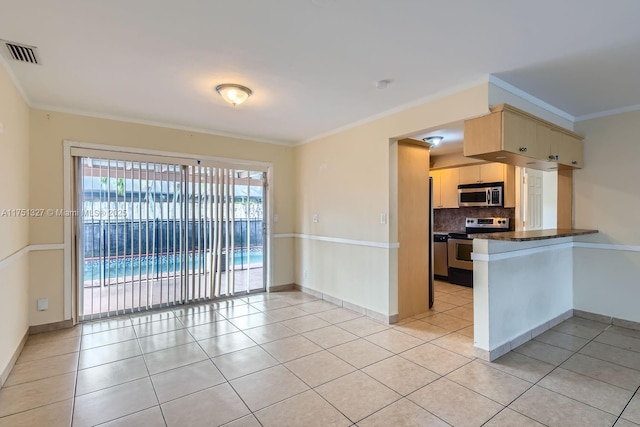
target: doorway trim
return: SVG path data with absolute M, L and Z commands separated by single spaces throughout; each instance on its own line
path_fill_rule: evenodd
M 64 250 L 63 283 L 63 314 L 65 320 L 72 319 L 74 325 L 78 322 L 78 298 L 73 278 L 76 237 L 74 230 L 74 200 L 74 191 L 76 175 L 72 153 L 73 149 L 84 149 L 94 151 L 94 154 L 111 153 L 153 156 L 163 158 L 179 158 L 191 161 L 199 160 L 223 163 L 229 163 L 234 165 L 266 169 L 267 178 L 266 195 L 267 206 L 264 213 L 265 217 L 264 221 L 267 226 L 265 243 L 267 256 L 265 262 L 268 269 L 265 279 L 265 286 L 268 291 L 273 281 L 274 270 L 273 265 L 274 259 L 271 253 L 273 247 L 272 224 L 273 195 L 274 191 L 273 176 L 273 163 L 190 153 L 173 152 L 141 148 L 101 144 L 70 140 L 63 140 L 63 211 L 69 213 L 63 217 L 63 246 Z

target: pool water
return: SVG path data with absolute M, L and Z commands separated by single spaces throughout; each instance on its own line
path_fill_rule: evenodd
M 83 281 L 96 281 L 106 277 L 113 279 L 117 278 L 144 276 L 157 276 L 167 273 L 179 272 L 182 268 L 182 260 L 180 256 L 166 255 L 137 256 L 123 257 L 104 259 L 84 259 Z M 249 266 L 261 265 L 263 261 L 263 253 L 262 248 L 252 248 L 251 250 L 241 249 L 235 251 L 233 263 L 236 269 L 243 269 Z M 199 269 L 205 270 L 206 264 L 211 261 L 210 254 L 188 254 L 187 259 L 187 267 L 190 271 Z M 221 261 L 221 268 L 224 272 L 226 267 L 224 257 Z

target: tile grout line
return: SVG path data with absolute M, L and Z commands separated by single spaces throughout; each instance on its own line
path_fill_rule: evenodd
M 555 367 L 536 382 L 524 392 L 518 396 L 518 398 L 531 389 L 535 386 L 537 386 L 553 393 L 556 393 L 575 402 L 585 405 L 603 413 L 608 414 L 615 417 L 615 415 L 601 409 L 595 407 L 590 404 L 586 403 L 564 394 L 547 388 L 539 384 L 542 380 L 551 374 L 559 368 L 565 362 L 571 357 L 578 353 L 581 349 L 588 345 L 589 343 L 594 342 L 595 338 L 596 338 L 610 327 L 607 327 L 592 338 L 586 343 L 581 347 L 575 351 L 573 351 L 573 354 Z M 531 418 L 524 414 L 512 408 L 508 408 L 515 411 L 524 416 Z M 517 398 L 511 402 L 505 407 L 509 407 Z M 600 381 L 594 378 L 584 375 L 585 377 Z M 521 354 L 527 357 L 531 357 L 524 354 Z M 542 421 L 536 420 L 535 421 L 542 423 Z M 578 373 L 577 373 L 573 372 L 578 375 L 583 375 Z M 532 359 L 539 360 L 537 359 L 532 357 Z M 566 334 L 569 335 L 576 336 L 571 334 Z M 617 420 L 613 423 L 617 422 Z M 601 381 L 606 384 L 605 382 Z M 554 346 L 560 348 L 560 347 Z M 550 345 L 552 344 L 547 344 Z M 547 363 L 549 362 L 544 362 Z M 633 399 L 633 394 L 632 397 Z
M 133 322 L 130 315 L 129 320 L 132 325 L 134 332 L 135 338 L 139 348 L 142 359 L 146 369 L 149 381 L 151 384 L 155 396 L 158 403 L 158 407 L 163 418 L 165 425 L 167 425 L 166 417 L 162 408 L 157 392 L 156 388 L 151 378 L 151 375 L 142 346 L 139 340 L 138 332 L 134 326 L 133 328 Z M 140 412 L 149 409 L 148 407 L 137 412 Z M 132 415 L 134 413 L 125 415 L 126 416 Z M 182 324 L 179 319 L 176 320 Z M 151 321 L 147 323 L 152 323 Z
M 345 343 L 340 344 L 327 348 L 323 347 L 318 344 L 313 342 L 321 348 L 321 350 L 290 360 L 286 362 L 282 362 L 278 361 L 280 365 L 305 384 L 310 389 L 304 391 L 272 404 L 260 409 L 261 410 L 265 409 L 269 407 L 277 404 L 294 397 L 307 391 L 312 391 L 316 394 L 347 419 L 355 424 L 358 421 L 353 421 L 345 414 L 324 398 L 316 389 L 316 388 L 335 380 L 339 379 L 356 372 L 361 372 L 373 380 L 397 394 L 400 395 L 400 399 L 395 400 L 388 405 L 385 405 L 385 407 L 391 405 L 405 397 L 389 388 L 386 384 L 380 383 L 379 381 L 372 377 L 362 370 L 364 368 L 388 359 L 397 355 L 391 351 L 392 355 L 381 360 L 372 363 L 362 368 L 358 368 L 350 363 L 332 352 L 328 349 L 337 347 L 337 346 L 353 342 L 359 339 L 363 339 L 371 344 L 381 348 L 383 348 L 374 343 L 372 343 L 365 337 L 378 333 L 378 332 L 375 332 L 369 335 L 361 336 L 356 335 L 356 338 Z M 326 351 L 344 362 L 355 369 L 351 372 L 332 379 L 315 387 L 313 387 L 301 378 L 299 377 L 284 364 L 315 354 L 322 352 L 322 351 Z M 361 318 L 362 316 L 357 317 L 357 318 L 344 321 L 345 322 L 339 322 L 318 328 L 303 332 L 294 331 L 297 335 L 293 336 L 300 336 L 309 340 L 309 341 L 314 342 L 307 337 L 304 337 L 304 334 L 310 332 L 332 326 L 335 326 L 347 332 L 353 333 L 339 326 L 339 323 L 343 323 Z M 266 349 L 262 348 L 262 344 L 257 344 L 261 348 L 273 357 L 275 357 Z M 278 324 L 287 320 L 293 320 L 291 319 L 287 319 L 276 323 Z M 290 337 L 286 337 L 281 339 L 291 338 Z M 252 412 L 254 415 L 255 417 L 255 412 Z M 370 413 L 367 417 L 372 415 Z M 269 369 L 268 367 L 263 370 Z M 274 340 L 273 342 L 279 340 Z M 261 370 L 256 372 L 263 371 Z M 379 331 L 380 332 L 384 331 Z
M 75 413 L 76 405 L 76 395 L 79 376 L 80 368 L 80 363 L 82 346 L 82 342 L 84 338 L 84 325 L 80 324 L 81 332 L 79 345 L 78 350 L 78 358 L 76 367 L 74 384 L 72 396 L 72 404 L 70 418 L 70 426 L 73 426 L 73 421 Z
M 530 419 L 534 419 L 513 409 L 508 407 L 515 401 L 535 386 L 541 387 L 552 392 L 557 393 L 557 392 L 548 389 L 538 384 L 542 381 L 542 380 L 555 371 L 567 360 L 571 357 L 579 352 L 583 348 L 592 342 L 598 342 L 594 340 L 605 331 L 609 329 L 610 325 L 596 335 L 575 351 L 572 351 L 572 355 L 556 366 L 549 372 L 537 381 L 535 383 L 531 383 L 531 386 L 529 387 L 517 396 L 510 402 L 506 405 L 504 405 L 502 410 L 492 416 L 487 422 L 494 418 L 501 412 L 506 408 L 513 410 Z M 593 406 L 586 403 L 572 398 L 561 393 L 559 394 L 565 397 L 598 410 L 608 414 L 614 415 L 606 411 L 604 411 L 598 408 L 593 407 Z M 560 347 L 553 344 L 545 343 L 541 341 L 537 341 L 557 348 L 559 348 L 564 350 L 568 350 L 566 348 Z M 477 392 L 473 390 L 469 389 L 471 391 L 479 394 L 484 397 L 494 401 L 494 400 Z M 452 380 L 450 380 L 457 384 L 464 387 L 468 389 L 469 388 Z M 462 367 L 468 365 L 466 364 L 456 369 L 457 370 L 462 368 Z M 527 357 L 531 357 L 525 354 L 519 353 L 520 354 Z M 632 398 L 633 400 L 633 395 L 627 404 L 627 406 L 630 402 Z M 574 336 L 576 335 L 564 333 L 568 335 Z M 597 380 L 607 384 L 605 381 Z M 495 402 L 501 405 L 503 405 L 500 402 Z M 565 332 L 557 331 L 556 332 L 563 333 Z M 533 357 L 534 360 L 540 360 Z M 511 375 L 505 372 L 504 372 L 504 374 Z M 584 375 L 588 378 L 592 378 L 591 377 Z M 618 420 L 622 413 L 618 416 Z M 541 421 L 535 420 L 537 423 Z M 593 378 L 591 379 L 598 380 L 594 378 Z M 544 361 L 542 362 L 549 363 Z M 581 374 L 575 373 L 579 375 Z M 535 338 L 531 339 L 534 340 Z M 452 310 L 454 309 L 449 309 Z M 423 319 L 418 319 L 421 320 Z M 449 335 L 451 334 L 446 334 Z M 582 337 L 577 337 L 580 338 Z M 447 376 L 442 376 L 445 377 Z
M 204 353 L 215 368 L 222 376 L 226 382 L 222 384 L 227 384 L 231 388 L 235 394 L 245 406 L 251 415 L 253 415 L 260 425 L 262 426 L 262 424 L 255 416 L 253 411 L 249 407 L 247 403 L 233 386 L 230 381 L 227 377 L 217 366 L 213 360 L 213 357 L 204 349 L 200 343 L 187 328 L 187 333 L 193 338 L 195 342 L 198 346 Z M 216 309 L 212 306 L 215 312 L 223 316 L 224 318 L 241 332 L 241 330 L 231 323 L 227 317 L 223 315 Z M 200 390 L 180 397 L 173 400 L 176 400 L 205 390 Z M 250 337 L 243 333 L 243 335 L 250 339 L 251 341 L 255 343 Z M 244 414 L 243 416 L 233 420 L 228 421 L 232 422 L 245 416 Z M 219 335 L 212 337 L 206 339 L 216 338 Z M 217 386 L 218 385 L 204 389 L 206 390 Z M 221 335 L 227 335 L 226 333 Z M 249 302 L 246 303 L 249 304 Z M 164 417 L 164 411 L 163 414 Z
M 50 379 L 67 375 L 74 373 L 74 383 L 72 395 L 69 399 L 58 400 L 41 405 L 9 414 L 0 416 L 0 420 L 4 418 L 27 412 L 62 402 L 71 399 L 72 401 L 72 411 L 71 415 L 73 415 L 73 407 L 75 403 L 75 391 L 77 380 L 78 369 L 77 368 L 71 371 L 44 377 L 8 386 L 0 387 L 0 390 L 6 390 L 18 386 L 23 386 L 30 383 L 43 380 Z M 65 353 L 32 360 L 24 363 L 35 361 L 42 361 L 54 357 L 64 356 L 75 353 L 79 353 L 79 350 L 73 352 Z M 76 367 L 79 362 L 79 355 L 78 360 Z
M 74 376 L 74 384 L 71 398 L 72 400 L 71 423 L 75 412 L 75 404 L 78 378 L 80 369 L 80 354 L 82 351 L 91 350 L 95 348 L 103 347 L 108 345 L 117 344 L 123 342 L 136 340 L 138 345 L 140 346 L 135 328 L 133 328 L 136 338 L 128 340 L 119 341 L 101 346 L 93 347 L 89 349 L 82 350 L 82 341 L 86 335 L 91 335 L 94 333 L 85 334 L 81 331 L 77 336 L 65 338 L 68 339 L 72 339 L 79 338 L 78 350 L 65 353 L 57 354 L 27 361 L 32 362 L 44 360 L 54 357 L 64 356 L 69 354 L 78 353 L 78 359 L 75 370 L 56 375 L 40 378 L 15 385 L 17 386 L 36 381 L 67 375 L 73 372 Z M 113 328 L 102 331 L 97 331 L 95 333 L 106 332 L 125 328 L 129 326 L 133 326 L 131 321 L 130 314 L 123 313 L 123 314 L 116 316 L 129 321 L 130 325 L 126 325 L 122 327 Z M 64 401 L 64 399 L 31 408 L 4 416 L 0 417 L 1 418 L 5 418 L 6 416 L 10 416 L 40 408 Z M 138 355 L 110 362 L 100 364 L 86 368 L 84 370 L 112 363 L 137 357 Z M 131 382 L 136 380 L 126 381 L 122 383 L 100 389 L 94 391 L 99 391 L 114 387 L 115 386 Z M 101 321 L 110 321 L 114 319 L 105 318 Z M 85 325 L 81 321 L 80 326 L 83 330 Z M 38 344 L 46 345 L 51 344 L 48 342 Z M 143 358 L 146 367 L 146 360 Z M 143 356 L 143 352 L 139 356 Z M 147 368 L 148 375 L 149 374 L 148 367 Z M 54 339 L 50 342 L 56 341 Z M 98 321 L 94 322 L 98 324 Z
M 589 344 L 593 342 L 600 344 L 605 345 L 619 349 L 637 353 L 639 353 L 632 350 L 628 350 L 624 348 L 600 342 L 595 340 L 597 337 L 614 325 L 608 325 L 607 327 L 592 338 L 584 345 L 574 352 L 571 357 L 577 354 L 582 356 L 591 358 L 627 369 L 635 371 L 640 372 L 640 370 L 608 360 L 599 358 L 599 357 L 579 352 Z M 623 389 L 623 388 L 614 384 L 609 383 L 600 379 L 596 378 L 586 374 L 580 373 L 570 370 L 570 371 L 580 375 Z M 571 351 L 551 344 L 546 344 L 552 346 L 566 350 Z M 558 365 L 558 367 L 566 362 L 569 358 Z M 582 338 L 571 334 L 567 334 L 575 337 Z M 519 354 L 531 357 L 521 353 Z M 538 360 L 540 359 L 532 358 Z
M 627 419 L 622 418 L 622 415 L 630 404 L 634 397 L 638 395 L 638 393 L 640 390 L 640 385 L 633 394 L 618 416 L 615 422 L 614 421 L 614 426 L 621 418 L 625 420 Z
M 347 361 L 332 353 L 330 349 L 340 345 L 346 344 L 355 340 L 362 339 L 370 343 L 388 351 L 386 348 L 380 346 L 374 342 L 370 341 L 369 338 L 373 335 L 382 332 L 390 330 L 396 330 L 390 324 L 389 328 L 384 329 L 383 331 L 375 332 L 374 333 L 362 336 L 358 336 L 352 340 L 330 347 L 326 348 L 320 345 L 321 349 L 308 355 L 298 357 L 300 358 L 292 359 L 291 361 L 304 357 L 323 351 L 326 351 L 332 354 L 351 366 Z M 404 351 L 408 351 L 414 348 L 422 345 L 426 343 L 431 343 L 436 346 L 447 351 L 450 351 L 455 354 L 461 354 L 456 351 L 450 350 L 445 347 L 441 347 L 441 346 L 433 342 L 440 338 L 454 334 L 465 328 L 461 328 L 449 332 L 437 338 L 435 338 L 429 341 L 426 341 L 420 338 L 413 336 L 402 331 L 396 331 L 416 339 L 420 340 L 422 343 L 404 350 Z M 614 364 L 618 366 L 624 367 L 628 369 L 634 369 L 610 361 L 587 355 L 581 353 L 577 353 L 581 350 L 586 346 L 593 342 L 597 342 L 604 345 L 610 345 L 605 343 L 600 343 L 599 341 L 595 341 L 597 337 L 609 329 L 612 326 L 610 325 L 589 340 L 581 347 L 576 350 L 570 350 L 572 353 L 571 357 L 577 354 L 580 354 L 587 357 L 592 357 L 595 359 L 605 361 L 605 362 Z M 535 385 L 537 385 L 542 388 L 547 389 L 539 385 L 542 380 L 554 372 L 564 364 L 568 358 L 562 362 L 557 365 L 549 372 L 542 377 L 536 382 L 532 384 L 529 388 L 512 400 L 509 404 L 505 406 L 503 405 L 503 409 L 493 416 L 491 419 L 501 412 L 510 405 L 521 396 L 529 390 Z M 338 322 L 334 324 L 331 324 L 307 331 L 303 332 L 293 331 L 296 333 L 291 337 L 301 336 L 317 345 L 314 341 L 304 336 L 305 333 L 310 332 L 331 326 L 335 326 L 348 332 L 351 332 L 338 325 L 341 323 L 345 323 L 362 317 L 363 316 L 356 317 L 358 318 L 342 321 L 344 322 Z M 375 379 L 362 370 L 367 367 L 377 363 L 381 362 L 397 355 L 405 359 L 398 353 L 391 351 L 391 355 L 382 359 L 365 366 L 361 368 L 354 367 L 356 372 L 360 371 L 375 381 L 381 384 L 385 387 L 394 391 L 395 391 L 385 384 Z M 239 329 L 239 332 L 242 332 L 244 336 L 248 337 L 252 341 L 256 344 L 256 346 L 260 348 L 264 351 L 266 351 L 262 346 L 262 344 L 258 344 L 245 333 L 246 330 L 262 327 L 270 325 L 278 325 L 286 327 L 286 326 L 280 324 L 288 320 L 292 320 L 298 317 L 293 318 L 280 320 L 273 323 L 262 325 L 257 326 L 253 328 Z M 203 349 L 198 340 L 196 340 L 191 332 L 183 323 L 182 319 L 174 314 L 176 320 L 185 327 L 177 330 L 185 330 L 194 340 L 198 345 L 201 350 L 207 355 L 209 360 L 213 363 L 213 357 L 208 355 L 208 353 Z M 73 399 L 72 408 L 72 418 L 73 420 L 73 415 L 75 411 L 75 398 L 76 398 L 75 394 L 77 389 L 79 369 L 80 359 L 80 354 L 78 358 L 77 366 L 75 371 Z M 406 398 L 409 394 L 405 395 L 398 393 L 401 397 L 398 399 L 375 411 L 371 415 L 370 413 L 366 418 L 374 414 L 404 398 Z M 108 329 L 104 331 L 99 331 L 88 334 L 80 333 L 80 347 L 85 335 L 90 335 L 94 333 L 106 332 L 121 329 L 121 327 L 117 327 L 119 328 Z M 141 349 L 140 338 L 137 331 L 133 325 L 131 325 L 133 328 L 137 343 L 139 348 Z M 317 299 L 313 301 L 303 301 L 296 304 L 291 304 L 286 307 L 281 307 L 279 308 L 295 307 L 302 304 L 318 301 Z M 290 361 L 284 362 L 279 362 L 278 360 L 278 365 L 274 366 L 282 366 L 290 372 L 298 379 L 297 375 L 291 371 L 284 365 Z M 618 417 L 617 419 L 620 419 L 623 412 L 626 407 L 630 403 L 634 396 L 638 393 L 638 389 L 636 389 L 635 393 L 631 395 L 631 397 L 629 401 Z M 266 407 L 259 410 L 261 410 L 266 408 L 298 395 L 307 391 L 307 390 L 296 394 Z M 590 406 L 600 411 L 603 411 L 588 404 L 572 398 L 568 396 L 564 396 L 570 399 L 585 405 Z M 144 358 L 145 353 L 141 352 L 147 371 L 149 379 L 151 376 L 147 366 L 145 356 Z M 473 358 L 470 361 L 450 372 L 453 372 L 471 363 L 477 359 Z M 305 381 L 299 378 L 310 390 L 314 390 L 315 394 L 319 394 L 314 388 L 309 386 Z M 550 344 L 539 341 L 540 342 L 550 346 L 566 350 L 568 349 L 552 344 Z M 161 334 L 173 332 L 178 331 L 174 330 L 172 331 L 165 331 L 150 335 L 149 337 Z M 310 313 L 306 313 L 305 315 L 299 317 L 304 317 L 308 315 L 316 317 L 315 315 L 323 312 Z M 592 379 L 620 388 L 614 384 L 610 384 L 605 381 L 599 380 L 596 377 Z M 488 399 L 494 400 L 486 396 L 473 390 L 469 389 L 469 390 L 482 396 Z M 576 336 L 575 335 L 560 331 L 556 331 L 556 332 L 572 336 Z M 235 351 L 226 353 L 224 354 L 231 354 L 245 349 L 240 349 Z M 35 360 L 43 360 L 52 357 L 60 356 L 61 355 L 57 355 Z M 152 386 L 154 389 L 154 393 L 156 394 L 156 398 L 159 402 L 155 388 L 152 381 Z M 258 309 L 262 314 L 269 315 L 266 313 L 268 309 L 264 311 Z M 234 318 L 227 318 L 222 315 L 222 316 L 227 322 Z M 429 322 L 424 321 L 424 318 L 420 319 L 416 319 L 414 321 L 421 320 L 425 323 L 430 324 Z M 440 375 L 436 373 L 440 377 L 437 379 L 446 378 L 446 375 Z M 222 335 L 228 335 L 226 334 L 221 334 L 213 337 L 207 338 L 208 339 L 215 338 Z M 264 344 L 275 341 L 280 340 L 278 339 L 262 343 Z M 625 350 L 624 348 L 613 345 L 611 347 L 619 348 Z M 230 380 L 226 379 L 223 373 L 223 377 L 227 380 L 225 381 L 230 384 Z M 249 412 L 255 416 L 255 412 L 254 412 L 249 409 Z M 524 354 L 518 353 L 526 357 L 532 357 Z M 179 367 L 173 368 L 170 370 L 182 368 L 183 366 Z M 145 324 L 153 323 L 153 320 L 149 322 L 145 322 Z M 217 323 L 217 319 L 212 322 L 207 323 Z M 421 388 L 425 387 L 432 383 L 431 381 L 430 383 L 425 385 Z M 343 377 L 350 374 L 345 374 L 338 378 Z M 587 375 L 584 375 L 586 378 L 592 378 Z M 320 395 L 321 398 L 326 401 L 323 396 Z M 468 356 L 462 355 L 461 356 L 469 358 Z M 316 388 L 322 385 L 327 383 L 320 384 Z M 247 302 L 247 304 L 251 305 L 251 302 Z M 446 312 L 440 312 L 436 314 L 443 313 L 447 313 Z M 101 366 L 105 364 L 96 365 L 96 366 Z M 129 320 L 131 321 L 131 316 L 129 316 Z M 555 391 L 551 390 L 549 391 L 556 393 Z M 456 309 L 452 308 L 447 311 Z M 202 361 L 194 362 L 195 363 L 199 363 Z M 416 362 L 408 361 L 411 363 L 415 363 Z M 94 347 L 95 348 L 102 347 L 100 346 Z M 79 354 L 82 350 L 78 350 Z M 128 358 L 122 359 L 123 360 L 130 359 Z M 510 375 L 506 371 L 505 374 Z M 237 390 L 236 392 L 234 388 L 234 391 L 237 395 Z M 534 359 L 538 360 L 534 356 L 533 360 Z M 248 407 L 245 402 L 245 407 L 246 405 L 248 409 Z M 523 416 L 527 417 L 524 413 Z M 458 316 L 450 315 L 454 317 Z M 377 322 L 379 323 L 383 324 L 385 323 Z M 124 342 L 128 340 L 123 341 L 118 342 Z M 117 342 L 111 344 L 117 344 Z M 162 349 L 155 351 L 161 351 Z M 583 375 L 579 373 L 575 374 Z M 265 299 L 261 301 L 266 301 Z M 462 307 L 459 306 L 455 308 Z M 333 309 L 328 309 L 328 311 Z M 369 319 L 374 321 L 374 319 Z M 280 338 L 281 340 L 285 338 Z M 110 345 L 109 343 L 105 345 Z M 268 355 L 270 353 L 267 351 Z M 68 352 L 64 354 L 69 354 Z M 112 361 L 108 363 L 113 363 Z M 162 372 L 167 372 L 166 370 Z M 451 381 L 455 382 L 456 381 L 450 380 Z M 240 397 L 241 401 L 243 399 Z M 136 412 L 141 412 L 140 410 Z M 260 370 L 255 372 L 262 371 Z M 423 367 L 425 369 L 430 370 Z M 462 386 L 466 388 L 468 387 Z M 498 402 L 498 404 L 502 405 Z M 430 413 L 432 412 L 426 411 Z M 158 322 L 158 320 L 155 321 Z M 608 413 L 604 411 L 603 412 Z M 335 307 L 338 308 L 340 307 Z M 278 309 L 273 309 L 276 310 Z M 212 310 L 215 311 L 217 310 Z M 243 316 L 238 316 L 241 317 Z M 466 319 L 461 319 L 464 320 Z M 214 365 L 215 367 L 215 362 Z M 417 365 L 420 366 L 422 365 Z M 264 368 L 267 369 L 269 368 Z M 189 393 L 192 394 L 194 393 Z M 563 393 L 558 393 L 561 394 Z M 164 413 L 163 416 L 164 418 Z

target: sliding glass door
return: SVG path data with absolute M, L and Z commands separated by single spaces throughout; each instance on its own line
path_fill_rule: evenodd
M 79 210 L 78 227 L 78 249 L 79 315 L 82 320 L 263 290 L 266 286 L 265 228 L 266 172 L 226 165 L 220 166 L 212 165 L 116 160 L 106 158 L 78 157 L 77 193 Z

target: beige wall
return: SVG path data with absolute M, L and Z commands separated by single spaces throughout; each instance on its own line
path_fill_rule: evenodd
M 283 145 L 270 144 L 160 127 L 33 109 L 30 114 L 31 176 L 29 191 L 31 208 L 63 209 L 63 141 L 67 140 L 125 147 L 130 147 L 189 154 L 266 162 L 273 163 L 273 180 L 271 188 L 273 195 L 273 212 L 278 214 L 279 220 L 272 228 L 273 233 L 292 233 L 294 217 L 294 191 L 293 148 Z M 39 312 L 30 307 L 30 320 L 32 325 L 44 324 L 63 320 L 62 310 L 63 276 L 59 264 L 62 257 L 62 250 L 32 252 L 31 266 L 40 265 L 52 270 L 51 274 L 32 274 L 30 278 L 31 298 L 50 298 L 50 307 L 48 311 Z M 293 243 L 290 238 L 274 239 L 272 257 L 274 261 L 273 286 L 293 283 Z M 46 217 L 32 218 L 30 225 L 30 240 L 32 244 L 63 244 L 63 218 Z
M 300 235 L 296 240 L 296 283 L 342 300 L 388 316 L 398 314 L 397 295 L 397 229 L 395 214 L 397 207 L 397 171 L 394 167 L 395 139 L 415 134 L 444 124 L 488 113 L 488 85 L 484 84 L 456 93 L 300 146 L 295 148 L 296 214 L 296 233 L 329 239 L 333 241 L 319 241 Z M 387 224 L 380 224 L 380 213 L 388 215 Z M 314 214 L 318 214 L 319 220 L 316 224 L 312 220 Z M 347 242 L 334 239 L 351 239 Z M 322 270 L 330 268 L 330 273 Z M 383 247 L 377 247 L 372 242 Z
M 20 342 L 28 329 L 28 257 L 25 251 L 8 259 L 8 257 L 28 246 L 28 218 L 8 216 L 6 212 L 0 215 L 0 289 L 2 293 L 0 300 L 0 351 L 0 376 L 4 372 Z M 25 209 L 29 207 L 29 119 L 28 108 L 4 67 L 0 64 L 0 119 L 3 129 L 0 135 L 0 212 L 5 209 Z
M 588 247 L 576 248 L 574 258 L 574 304 L 577 309 L 640 322 L 640 311 L 637 306 L 640 299 L 640 228 L 637 224 L 640 210 L 640 191 L 638 187 L 638 161 L 640 157 L 640 111 L 575 123 L 575 130 L 585 136 L 584 147 L 584 169 L 574 171 L 574 227 L 598 229 L 599 233 L 584 239 Z
M 575 127 L 577 132 L 585 136 L 584 145 L 584 168 L 574 171 L 574 225 L 578 228 L 593 228 L 601 230 L 597 239 L 602 242 L 632 245 L 640 245 L 640 227 L 637 226 L 640 209 L 640 191 L 638 185 L 638 162 L 640 158 L 640 111 L 636 111 L 577 123 Z

